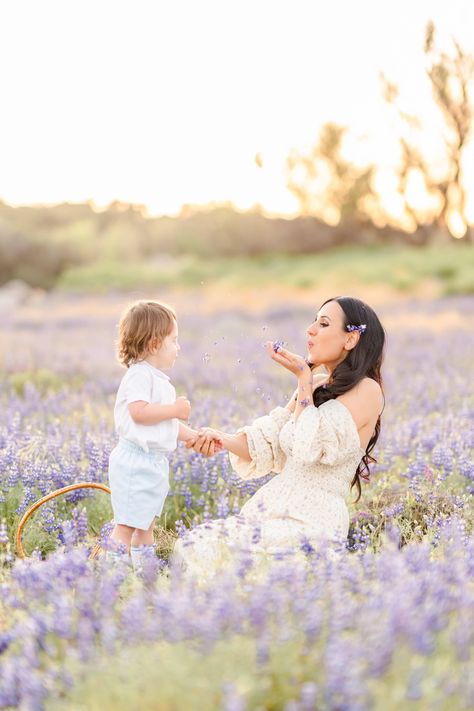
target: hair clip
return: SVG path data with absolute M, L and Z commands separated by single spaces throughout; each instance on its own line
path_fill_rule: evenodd
M 356 325 L 348 325 L 346 326 L 347 330 L 351 332 L 356 330 L 361 334 L 365 332 L 366 328 L 366 324 L 362 324 L 358 326 Z

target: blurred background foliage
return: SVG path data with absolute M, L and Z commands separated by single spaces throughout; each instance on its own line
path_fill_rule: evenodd
M 287 187 L 298 199 L 299 215 L 293 219 L 265 216 L 258 206 L 248 212 L 238 212 L 231 203 L 214 203 L 204 206 L 183 206 L 179 217 L 150 217 L 144 205 L 115 201 L 99 212 L 90 203 L 16 207 L 0 202 L 0 285 L 17 278 L 34 287 L 85 290 L 123 289 L 153 286 L 189 286 L 229 278 L 238 284 L 274 281 L 305 288 L 316 284 L 321 275 L 390 284 L 401 290 L 410 288 L 424 278 L 431 277 L 442 283 L 442 293 L 474 292 L 473 255 L 474 234 L 467 205 L 472 189 L 465 176 L 465 151 L 472 137 L 474 59 L 454 38 L 449 50 L 438 47 L 435 25 L 427 24 L 424 40 L 425 71 L 433 100 L 433 109 L 441 119 L 440 128 L 425 127 L 402 102 L 399 87 L 381 74 L 381 94 L 391 115 L 398 145 L 398 164 L 394 166 L 393 199 L 401 207 L 396 218 L 387 211 L 387 204 L 377 191 L 377 164 L 355 165 L 345 155 L 345 142 L 353 139 L 350 128 L 329 122 L 322 126 L 310 151 L 294 149 L 289 153 L 286 168 Z M 438 156 L 423 155 L 421 133 L 436 130 L 430 145 L 438 144 Z M 262 155 L 255 155 L 256 166 L 263 168 Z M 417 185 L 418 202 L 413 197 L 413 184 Z
M 304 216 L 293 219 L 270 218 L 256 212 L 239 213 L 229 205 L 214 206 L 174 218 L 169 217 L 147 218 L 140 206 L 116 203 L 99 213 L 88 204 L 65 204 L 52 207 L 12 207 L 0 203 L 0 284 L 19 278 L 33 287 L 49 289 L 55 287 L 80 291 L 178 286 L 192 287 L 219 281 L 238 286 L 275 282 L 299 288 L 309 288 L 328 278 L 366 283 L 386 284 L 402 290 L 410 289 L 425 279 L 435 279 L 441 284 L 441 293 L 474 293 L 474 251 L 467 239 L 455 239 L 437 226 L 410 234 L 390 227 L 379 229 L 369 223 L 360 223 L 352 217 L 332 226 L 313 216 Z

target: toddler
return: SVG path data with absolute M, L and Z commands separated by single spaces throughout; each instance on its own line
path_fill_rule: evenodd
M 169 453 L 176 449 L 178 439 L 185 441 L 195 436 L 197 432 L 178 421 L 188 419 L 191 409 L 190 401 L 184 396 L 176 398 L 176 392 L 166 372 L 172 368 L 180 350 L 176 314 L 170 307 L 156 301 L 138 301 L 127 309 L 119 322 L 118 359 L 127 369 L 118 389 L 114 411 L 115 429 L 120 441 L 110 454 L 109 465 L 109 481 L 115 524 L 106 556 L 116 560 L 125 554 L 127 560 L 130 553 L 134 570 L 141 570 L 143 556 L 153 551 L 153 533 L 156 515 L 160 517 L 169 488 Z

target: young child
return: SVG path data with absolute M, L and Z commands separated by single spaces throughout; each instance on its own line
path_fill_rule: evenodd
M 142 567 L 142 556 L 153 550 L 153 532 L 156 516 L 160 516 L 169 488 L 169 453 L 176 449 L 178 439 L 185 441 L 195 436 L 196 431 L 178 421 L 189 419 L 191 408 L 189 400 L 183 396 L 177 398 L 175 389 L 165 372 L 172 368 L 180 350 L 176 314 L 170 307 L 155 301 L 138 301 L 129 307 L 123 315 L 119 324 L 118 359 L 127 369 L 117 392 L 114 412 L 115 428 L 120 440 L 110 454 L 109 465 L 109 480 L 115 525 L 111 535 L 107 557 L 117 560 L 130 551 L 133 567 L 139 571 Z

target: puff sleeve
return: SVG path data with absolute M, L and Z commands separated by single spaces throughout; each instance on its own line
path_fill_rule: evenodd
M 132 365 L 124 380 L 124 394 L 127 405 L 137 401 L 152 402 L 152 391 L 153 387 L 152 382 L 152 378 L 149 372 L 140 367 L 134 368 Z
M 328 465 L 338 465 L 358 453 L 363 457 L 357 428 L 350 412 L 345 405 L 334 399 L 326 402 L 317 408 L 313 406 L 307 407 L 299 416 L 295 424 L 292 454 L 294 459 L 311 464 L 318 462 Z
M 291 414 L 287 408 L 281 407 L 276 407 L 267 415 L 256 419 L 251 425 L 240 428 L 237 432 L 244 432 L 247 437 L 248 448 L 251 458 L 249 462 L 230 452 L 229 457 L 232 468 L 242 479 L 260 478 L 270 473 L 280 473 L 286 461 L 286 456 L 280 447 L 279 438 L 280 430 L 289 419 Z

